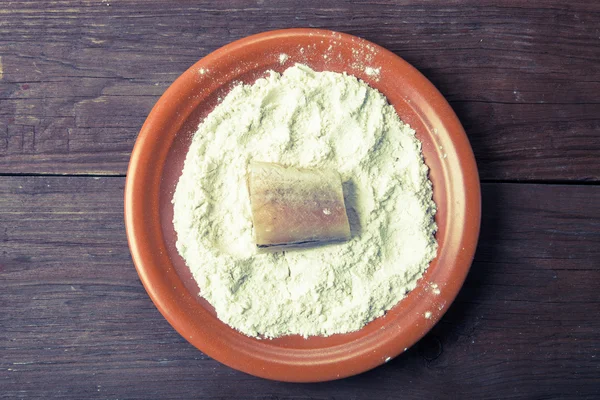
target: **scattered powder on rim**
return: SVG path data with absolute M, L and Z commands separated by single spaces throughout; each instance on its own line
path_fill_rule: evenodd
M 379 76 L 381 69 L 382 68 L 365 67 L 365 73 L 370 76 Z
M 174 196 L 174 224 L 178 237 L 177 248 L 189 267 L 200 289 L 200 294 L 213 305 L 220 319 L 246 335 L 271 338 L 289 334 L 324 335 L 354 331 L 385 313 L 413 289 L 437 251 L 431 183 L 421 153 L 421 145 L 408 125 L 404 124 L 382 94 L 351 75 L 328 72 L 316 72 L 304 65 L 296 64 L 281 75 L 272 71 L 251 85 L 237 85 L 200 125 L 193 139 Z M 341 174 L 353 238 L 345 243 L 299 251 L 257 254 L 253 239 L 250 205 L 245 180 L 246 168 L 250 160 L 273 162 L 300 167 L 336 169 Z

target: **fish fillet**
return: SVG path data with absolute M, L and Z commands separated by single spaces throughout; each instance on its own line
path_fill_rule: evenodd
M 346 212 L 340 175 L 335 170 L 317 170 L 288 167 L 279 164 L 262 162 L 251 162 L 248 168 L 247 181 L 251 204 L 255 241 L 258 248 L 274 250 L 291 247 L 301 247 L 326 242 L 348 240 L 350 236 L 350 227 Z

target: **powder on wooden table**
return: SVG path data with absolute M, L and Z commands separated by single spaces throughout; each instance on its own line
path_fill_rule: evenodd
M 198 283 L 200 293 L 215 309 L 220 319 L 246 335 L 271 338 L 292 334 L 324 336 L 358 330 L 393 307 L 415 286 L 437 251 L 434 216 L 436 208 L 432 198 L 432 187 L 421 152 L 421 145 L 408 125 L 404 124 L 382 94 L 353 76 L 330 72 L 316 72 L 304 65 L 297 64 L 280 75 L 272 71 L 251 85 L 237 85 L 200 125 L 194 136 L 173 199 L 175 229 L 178 235 L 177 248 Z M 330 168 L 340 172 L 352 234 L 350 241 L 329 246 L 277 253 L 257 253 L 253 239 L 250 203 L 245 182 L 247 166 L 251 160 L 274 162 L 302 168 Z

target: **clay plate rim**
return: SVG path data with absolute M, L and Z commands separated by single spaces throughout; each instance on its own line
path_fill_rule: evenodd
M 139 134 L 131 156 L 125 190 L 125 220 L 128 240 L 133 260 L 141 281 L 155 305 L 172 326 L 188 341 L 207 355 L 235 369 L 269 379 L 303 382 L 339 379 L 369 370 L 400 354 L 424 336 L 443 315 L 460 290 L 472 262 L 479 233 L 481 206 L 479 180 L 474 157 L 466 135 L 458 119 L 445 99 L 425 77 L 398 56 L 368 41 L 343 33 L 312 29 L 290 29 L 266 32 L 238 40 L 215 51 L 193 65 L 169 87 L 153 108 Z M 211 306 L 199 298 L 182 266 L 182 261 L 173 249 L 175 238 L 169 212 L 169 200 L 195 127 L 236 81 L 252 82 L 270 68 L 280 72 L 296 62 L 305 63 L 317 70 L 345 71 L 362 79 L 385 94 L 401 117 L 413 127 L 423 144 L 423 151 L 434 187 L 434 199 L 438 207 L 438 254 L 415 289 L 383 317 L 375 320 L 357 332 L 323 338 L 303 338 L 292 336 L 271 340 L 259 340 L 242 335 L 218 320 Z

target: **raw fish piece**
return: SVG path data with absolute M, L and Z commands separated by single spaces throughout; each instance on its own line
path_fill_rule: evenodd
M 254 229 L 255 243 L 260 248 L 275 249 L 304 246 L 325 242 L 349 240 L 350 236 L 350 228 L 345 206 L 340 175 L 335 170 L 316 170 L 283 166 L 279 164 L 262 162 L 250 162 L 248 169 L 247 182 L 249 191 Z

